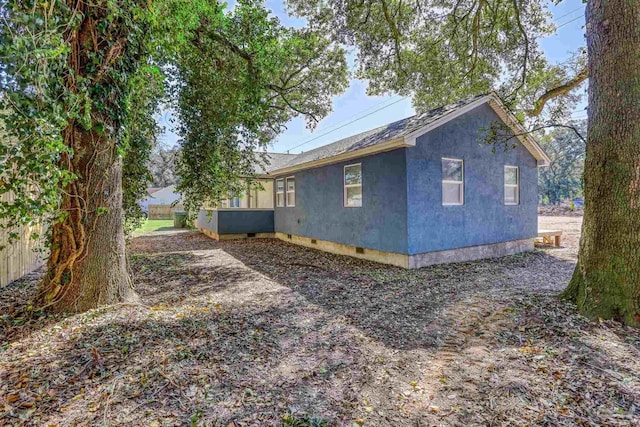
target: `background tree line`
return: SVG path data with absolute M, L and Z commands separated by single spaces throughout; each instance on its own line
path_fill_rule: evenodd
M 572 128 L 557 128 L 539 137 L 538 141 L 551 160 L 550 166 L 539 169 L 538 181 L 539 199 L 541 204 L 557 205 L 563 202 L 583 195 L 583 177 L 586 148 L 584 137 L 586 133 L 586 120 L 573 124 Z

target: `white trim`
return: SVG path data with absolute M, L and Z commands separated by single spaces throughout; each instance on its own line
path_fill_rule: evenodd
M 280 178 L 275 180 L 275 185 L 276 195 L 275 206 L 278 207 L 285 207 L 286 202 L 285 201 L 285 182 L 284 178 Z M 283 184 L 283 191 L 279 191 L 278 188 L 278 182 L 282 182 Z M 278 194 L 282 194 L 282 204 L 278 204 Z
M 520 185 L 520 175 L 519 166 L 508 165 L 504 165 L 503 176 L 504 187 L 503 188 L 503 201 L 506 206 L 516 206 L 520 204 L 520 193 L 519 189 Z M 506 183 L 506 169 L 516 169 L 516 185 Z M 506 188 L 516 188 L 516 203 L 506 202 Z
M 461 171 L 462 173 L 462 177 L 460 181 L 452 180 L 447 180 L 443 179 L 441 180 L 442 202 L 442 206 L 463 206 L 465 198 L 464 191 L 464 159 L 445 157 L 441 157 L 441 172 L 442 178 L 444 178 L 443 174 L 442 165 L 442 161 L 445 160 L 453 161 L 462 163 L 462 167 Z M 461 199 L 459 203 L 445 203 L 444 198 L 444 184 L 455 184 L 459 185 L 461 189 L 460 193 Z
M 434 129 L 486 103 L 492 108 L 503 122 L 516 134 L 518 139 L 537 161 L 538 168 L 550 165 L 550 159 L 527 130 L 503 104 L 495 92 L 481 97 L 464 107 L 455 109 L 430 123 L 404 136 L 357 150 L 341 153 L 325 158 L 309 161 L 301 164 L 280 169 L 269 172 L 270 176 L 287 174 L 306 169 L 313 168 L 355 159 L 368 155 L 375 154 L 396 149 L 415 146 L 417 138 Z
M 280 169 L 268 172 L 272 176 L 288 174 L 302 170 L 338 163 L 345 161 L 356 159 L 369 155 L 380 153 L 406 147 L 412 146 L 405 143 L 403 138 L 397 138 L 368 147 L 348 152 L 344 152 L 333 156 L 307 162 L 301 164 Z
M 530 134 L 528 131 L 504 105 L 495 93 L 491 93 L 461 108 L 453 110 L 449 113 L 413 132 L 404 137 L 405 144 L 408 146 L 415 146 L 417 138 L 434 129 L 486 103 L 491 107 L 505 124 L 516 134 L 518 139 L 524 146 L 536 159 L 540 168 L 550 164 L 550 159 L 534 138 Z
M 486 95 L 471 103 L 461 108 L 452 110 L 451 112 L 416 130 L 404 136 L 405 144 L 415 147 L 417 138 L 434 129 L 445 124 L 450 121 L 488 102 L 492 99 L 492 95 Z
M 343 206 L 347 208 L 361 208 L 363 203 L 362 176 L 362 163 L 355 163 L 353 164 L 345 165 L 343 168 Z M 360 184 L 346 184 L 346 168 L 355 166 L 360 166 Z M 347 205 L 347 188 L 357 188 L 360 187 L 361 196 L 360 205 Z
M 296 187 L 295 176 L 293 175 L 285 178 L 285 206 L 288 207 L 295 207 L 296 189 Z M 294 188 L 292 192 L 288 188 L 288 183 L 291 178 L 293 180 Z M 289 193 L 293 193 L 294 197 L 294 202 L 293 204 L 289 204 Z
M 544 167 L 549 166 L 551 160 L 530 133 L 504 105 L 498 96 L 492 93 L 489 105 L 503 121 L 510 128 L 525 147 L 538 161 L 538 167 Z

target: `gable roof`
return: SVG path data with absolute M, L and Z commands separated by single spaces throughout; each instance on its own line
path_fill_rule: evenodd
M 546 166 L 549 162 L 549 158 L 534 139 L 530 136 L 526 130 L 506 108 L 494 93 L 472 97 L 391 123 L 371 130 L 354 135 L 315 149 L 289 157 L 287 162 L 269 167 L 267 172 L 271 175 L 280 174 L 323 165 L 399 148 L 415 146 L 417 138 L 433 129 L 482 105 L 488 103 L 499 116 L 512 130 L 517 137 L 538 161 L 540 166 Z
M 169 204 L 181 198 L 180 194 L 176 192 L 176 185 L 171 185 L 160 189 L 156 191 L 147 198 L 151 204 Z

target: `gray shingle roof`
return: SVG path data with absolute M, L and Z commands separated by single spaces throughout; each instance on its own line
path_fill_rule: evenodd
M 297 156 L 296 154 L 276 153 L 271 153 L 267 152 L 265 155 L 265 160 L 267 160 L 269 164 L 267 165 L 262 165 L 263 161 L 259 158 L 254 164 L 254 172 L 257 174 L 266 174 L 271 171 L 279 169 L 283 167 L 295 157 Z M 262 153 L 257 153 L 258 158 Z
M 357 134 L 309 151 L 295 155 L 284 155 L 289 156 L 286 163 L 281 163 L 277 168 L 274 161 L 267 171 L 272 171 L 281 168 L 294 166 L 358 150 L 376 145 L 387 141 L 405 136 L 447 115 L 487 95 L 483 94 L 469 98 L 416 115 L 367 131 Z

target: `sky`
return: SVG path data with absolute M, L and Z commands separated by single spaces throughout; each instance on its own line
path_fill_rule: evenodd
M 415 113 L 410 99 L 395 95 L 373 97 L 366 94 L 367 81 L 352 79 L 346 92 L 333 98 L 333 112 L 320 121 L 313 132 L 305 128 L 304 118 L 296 118 L 286 125 L 287 129 L 268 147 L 270 152 L 283 152 L 300 153 L 385 124 L 411 116 Z M 557 63 L 564 61 L 584 43 L 584 5 L 581 0 L 564 0 L 557 6 L 550 3 L 549 8 L 559 29 L 555 34 L 541 41 L 541 45 L 550 62 Z M 168 147 L 175 145 L 178 137 L 171 129 L 175 127 L 170 112 L 164 112 L 156 117 L 158 121 L 166 130 L 161 139 L 162 145 Z M 286 26 L 300 26 L 304 24 L 303 20 L 289 17 L 286 13 L 283 0 L 267 0 L 266 5 Z M 575 119 L 586 117 L 583 104 L 571 115 Z

